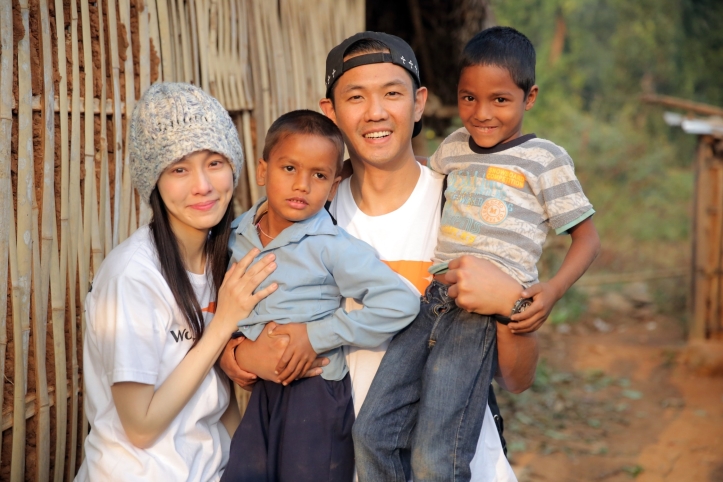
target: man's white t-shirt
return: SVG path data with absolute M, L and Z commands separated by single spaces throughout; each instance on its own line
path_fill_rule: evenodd
M 366 242 L 376 249 L 381 259 L 421 294 L 433 279 L 427 270 L 431 266 L 441 217 L 440 212 L 443 181 L 443 176 L 420 166 L 420 175 L 416 187 L 406 202 L 397 210 L 381 216 L 368 216 L 358 208 L 352 196 L 349 178 L 342 182 L 330 207 L 330 212 L 340 226 L 352 235 Z M 485 418 L 474 458 L 471 462 L 472 482 L 517 482 L 504 454 L 490 409 L 486 407 Z M 355 413 L 358 413 L 388 345 L 388 342 L 373 350 L 344 346 L 351 379 Z M 359 306 L 352 300 L 346 300 L 346 309 L 350 310 Z
M 86 408 L 91 430 L 85 441 L 85 459 L 75 480 L 80 481 L 218 481 L 227 462 L 230 438 L 219 419 L 229 404 L 230 394 L 228 382 L 212 368 L 194 395 L 154 444 L 146 449 L 137 448 L 128 439 L 121 424 L 111 393 L 111 385 L 120 382 L 134 382 L 151 385 L 157 389 L 176 368 L 193 344 L 192 334 L 162 274 L 149 228 L 145 225 L 111 252 L 96 275 L 86 302 L 87 325 L 83 353 Z M 205 275 L 188 274 L 208 325 L 215 311 L 215 304 L 212 300 L 212 286 Z

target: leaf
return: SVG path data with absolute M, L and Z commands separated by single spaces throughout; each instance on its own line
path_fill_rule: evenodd
M 643 398 L 643 396 L 642 392 L 634 390 L 627 389 L 622 391 L 622 395 L 627 398 L 634 400 L 638 400 L 642 398 Z
M 639 475 L 644 472 L 644 468 L 643 467 L 639 465 L 634 465 L 636 466 L 626 466 L 622 468 L 623 471 L 633 478 L 635 478 Z

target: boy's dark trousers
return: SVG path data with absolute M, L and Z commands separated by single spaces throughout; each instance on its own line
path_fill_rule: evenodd
M 341 381 L 328 381 L 319 376 L 297 380 L 285 387 L 269 381 L 259 380 L 254 387 L 248 406 L 241 422 L 233 437 L 230 449 L 229 461 L 221 480 L 227 482 L 352 482 L 354 468 L 354 454 L 351 433 L 354 416 L 350 379 L 348 373 Z
M 439 481 L 470 481 L 470 464 L 475 452 L 483 421 L 491 382 L 496 366 L 496 322 L 490 317 L 467 312 L 459 308 L 447 294 L 447 287 L 435 281 L 426 290 L 418 317 L 392 340 L 368 393 L 353 429 L 357 469 L 360 482 L 406 482 L 400 451 L 411 448 L 412 479 L 416 482 Z

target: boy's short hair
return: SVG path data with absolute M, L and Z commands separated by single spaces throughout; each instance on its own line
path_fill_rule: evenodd
M 344 153 L 344 141 L 340 130 L 332 120 L 317 112 L 304 109 L 292 111 L 282 115 L 273 122 L 266 135 L 262 157 L 268 162 L 272 150 L 288 136 L 294 134 L 316 135 L 329 139 L 334 145 L 338 152 L 336 169 L 335 174 L 341 173 Z
M 478 33 L 466 44 L 461 57 L 459 72 L 460 76 L 465 68 L 477 65 L 491 65 L 507 69 L 516 85 L 523 90 L 526 97 L 535 83 L 535 70 L 536 56 L 534 47 L 530 41 L 525 35 L 510 27 L 501 27 L 497 26 L 486 29 Z

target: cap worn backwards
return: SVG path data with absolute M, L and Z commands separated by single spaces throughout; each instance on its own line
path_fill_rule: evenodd
M 326 92 L 326 97 L 330 98 L 332 89 L 336 81 L 347 71 L 359 66 L 378 63 L 392 63 L 405 69 L 411 74 L 417 85 L 421 84 L 416 56 L 408 43 L 399 37 L 381 32 L 365 31 L 356 34 L 348 38 L 331 50 L 326 58 L 326 74 L 325 78 Z M 389 53 L 383 52 L 362 54 L 344 61 L 345 53 L 352 45 L 361 40 L 375 40 L 387 45 Z M 414 123 L 413 138 L 420 133 L 422 128 L 422 119 Z
M 130 142 L 129 147 L 131 176 L 133 184 L 141 197 L 147 204 L 160 176 L 167 167 L 192 153 L 205 150 L 213 151 L 226 157 L 233 169 L 234 185 L 238 182 L 239 174 L 244 161 L 243 151 L 236 128 L 228 113 L 217 100 L 198 87 L 183 83 L 160 82 L 152 85 L 143 95 L 134 108 L 130 126 Z

